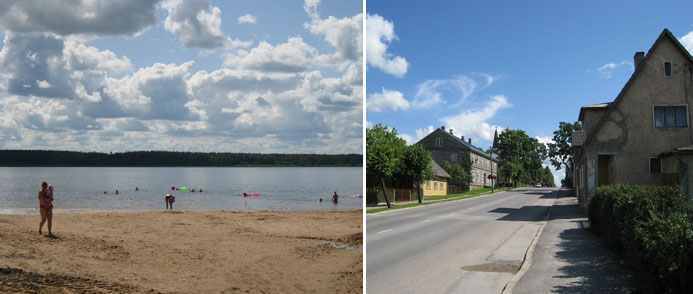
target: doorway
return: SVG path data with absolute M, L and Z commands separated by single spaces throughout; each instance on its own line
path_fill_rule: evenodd
M 613 155 L 598 155 L 598 169 L 597 174 L 598 177 L 597 186 L 606 185 L 612 184 L 612 180 L 611 169 L 613 159 Z

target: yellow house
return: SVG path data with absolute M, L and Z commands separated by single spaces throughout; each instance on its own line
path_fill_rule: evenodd
M 448 181 L 451 177 L 445 170 L 438 165 L 435 161 L 431 160 L 431 164 L 434 175 L 434 179 L 426 180 L 422 183 L 423 195 L 424 197 L 429 196 L 445 196 L 447 193 L 447 186 Z

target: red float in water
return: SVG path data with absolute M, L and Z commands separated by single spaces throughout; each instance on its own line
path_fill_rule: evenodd
M 257 197 L 262 195 L 258 193 L 254 194 L 248 194 L 245 193 L 241 194 L 241 196 L 246 197 Z

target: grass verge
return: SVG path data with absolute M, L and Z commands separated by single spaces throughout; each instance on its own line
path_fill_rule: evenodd
M 464 199 L 471 198 L 483 195 L 491 194 L 491 188 L 482 188 L 462 193 L 453 194 L 444 196 L 440 196 L 426 197 L 423 203 L 411 203 L 393 206 L 389 208 L 385 207 L 383 208 L 367 209 L 365 213 L 370 214 L 393 210 L 406 208 L 411 207 L 422 206 L 442 202 Z M 509 190 L 509 188 L 498 188 L 493 192 L 496 193 Z

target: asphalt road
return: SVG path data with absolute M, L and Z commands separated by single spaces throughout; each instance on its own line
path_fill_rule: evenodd
M 457 201 L 368 215 L 366 219 L 366 289 L 367 293 L 499 293 L 521 265 L 525 254 L 554 201 L 557 189 L 538 188 L 516 190 Z

